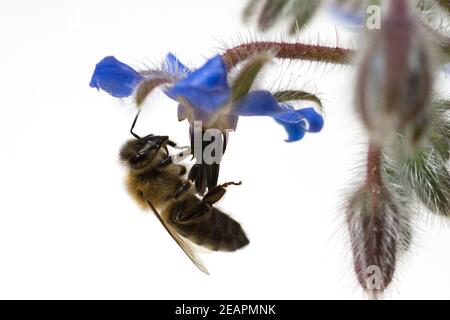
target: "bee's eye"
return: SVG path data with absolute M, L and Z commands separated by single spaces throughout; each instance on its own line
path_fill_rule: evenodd
M 129 161 L 131 165 L 135 165 L 139 163 L 145 158 L 145 154 L 141 154 L 139 153 L 135 155 L 129 159 Z

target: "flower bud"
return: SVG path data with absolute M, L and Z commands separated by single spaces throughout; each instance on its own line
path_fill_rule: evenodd
M 398 208 L 391 198 L 389 191 L 384 187 L 377 184 L 366 183 L 350 200 L 347 210 L 347 221 L 350 237 L 354 261 L 354 266 L 358 281 L 364 289 L 375 298 L 382 293 L 392 280 L 395 269 L 397 257 L 397 251 L 401 250 L 402 233 L 401 220 Z
M 424 31 L 414 16 L 410 13 L 407 1 L 403 0 L 391 0 L 389 10 L 380 30 L 375 30 L 371 32 L 367 46 L 363 53 L 358 73 L 358 81 L 356 91 L 356 102 L 359 113 L 373 140 L 379 142 L 383 142 L 395 132 L 405 134 L 411 145 L 415 146 L 426 131 L 430 110 L 430 100 L 432 85 L 432 80 L 429 51 Z

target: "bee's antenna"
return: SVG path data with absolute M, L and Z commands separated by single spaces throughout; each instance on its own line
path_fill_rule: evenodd
M 136 124 L 138 118 L 140 114 L 141 109 L 139 108 L 137 113 L 135 117 L 131 127 L 130 129 L 130 133 L 137 139 L 141 139 L 141 137 L 133 132 L 133 130 Z

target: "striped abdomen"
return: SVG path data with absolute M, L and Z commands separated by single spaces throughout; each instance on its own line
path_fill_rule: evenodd
M 247 245 L 249 241 L 239 223 L 226 214 L 215 208 L 212 208 L 208 211 L 201 203 L 200 199 L 194 196 L 182 201 L 176 202 L 164 210 L 163 216 L 170 225 L 173 228 L 182 236 L 199 245 L 215 251 L 234 251 Z

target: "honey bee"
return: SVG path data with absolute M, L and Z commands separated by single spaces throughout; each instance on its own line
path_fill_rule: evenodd
M 150 208 L 166 230 L 196 266 L 203 272 L 208 274 L 207 270 L 198 258 L 189 242 L 196 244 L 215 251 L 235 251 L 247 245 L 249 241 L 244 231 L 239 223 L 213 205 L 224 196 L 227 186 L 241 184 L 232 182 L 219 185 L 211 189 L 201 198 L 198 194 L 191 180 L 185 179 L 186 168 L 182 165 L 175 163 L 176 156 L 169 155 L 168 146 L 176 148 L 176 144 L 171 141 L 168 136 L 149 135 L 141 138 L 133 133 L 136 138 L 126 142 L 120 152 L 120 160 L 127 169 L 126 180 L 126 186 L 127 190 L 134 200 L 143 208 Z

